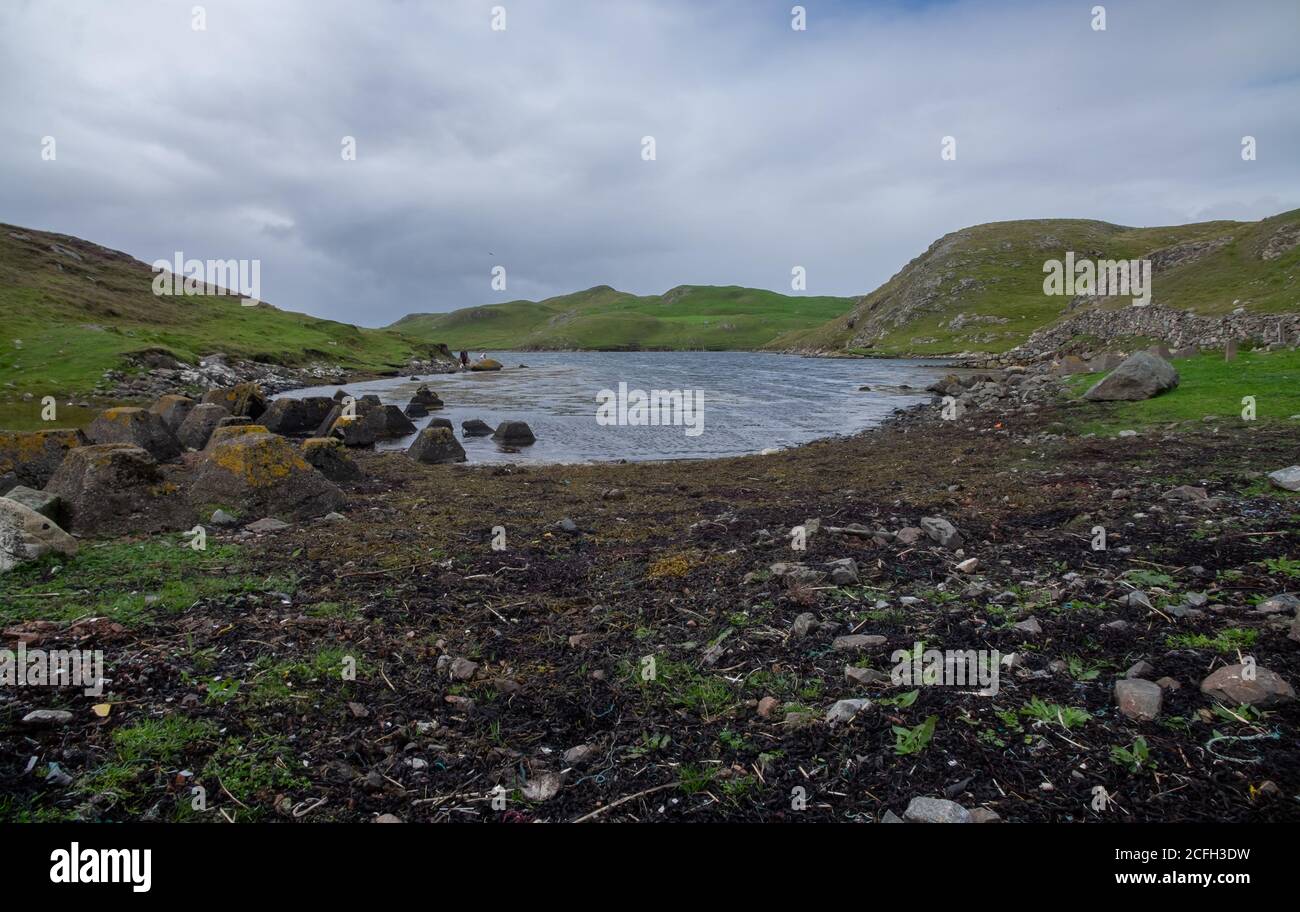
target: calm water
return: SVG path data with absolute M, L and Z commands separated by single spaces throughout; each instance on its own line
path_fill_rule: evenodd
M 449 418 L 471 462 L 571 462 L 703 458 L 751 454 L 770 448 L 783 448 L 834 435 L 850 434 L 879 423 L 894 410 L 926 399 L 924 387 L 947 371 L 936 361 L 811 359 L 784 355 L 735 352 L 614 353 L 594 352 L 490 352 L 506 368 L 499 372 L 431 375 L 414 382 L 404 377 L 354 383 L 345 388 L 354 395 L 375 394 L 385 403 L 404 407 L 422 382 L 437 392 L 447 406 L 429 416 Z M 596 422 L 597 393 L 604 389 L 617 390 L 621 381 L 630 389 L 695 390 L 703 391 L 703 432 L 689 437 L 684 426 L 602 426 Z M 462 438 L 460 422 L 477 417 L 493 427 L 503 420 L 526 420 L 538 442 L 515 453 L 502 451 L 490 438 Z M 338 386 L 294 390 L 284 396 L 333 395 Z M 380 449 L 406 447 L 412 438 L 381 442 Z M 414 421 L 421 429 L 429 419 Z

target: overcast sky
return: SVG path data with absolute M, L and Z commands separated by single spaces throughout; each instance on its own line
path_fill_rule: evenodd
M 262 298 L 279 307 L 378 326 L 407 314 L 564 293 L 600 284 L 649 295 L 679 284 L 741 284 L 789 292 L 791 267 L 806 267 L 810 295 L 869 292 L 945 232 L 989 220 L 1084 216 L 1135 226 L 1217 218 L 1253 219 L 1300 206 L 1300 4 L 1293 0 L 1107 2 L 1105 32 L 1092 29 L 1094 1 L 974 0 L 967 2 L 805 2 L 807 30 L 792 30 L 791 2 L 674 0 L 209 0 L 204 30 L 196 30 L 190 0 L 5 0 L 0 6 L 0 221 L 80 236 L 150 261 L 174 256 L 261 259 Z M 1241 160 L 1244 135 L 1257 138 L 1257 161 Z M 507 291 L 489 286 L 495 265 L 506 267 Z M 956 139 L 956 161 L 940 158 L 945 135 Z M 344 136 L 356 137 L 356 161 L 341 156 Z M 505 30 L 492 30 L 493 6 L 506 9 Z M 655 161 L 643 160 L 644 136 L 655 139 Z M 55 160 L 41 159 L 46 136 L 55 138 Z

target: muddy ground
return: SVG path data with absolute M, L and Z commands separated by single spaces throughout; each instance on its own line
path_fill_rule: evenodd
M 1039 413 L 974 417 L 961 423 L 910 421 L 773 455 L 707 462 L 530 468 L 417 465 L 399 454 L 358 456 L 368 480 L 348 488 L 347 520 L 319 521 L 260 536 L 210 530 L 209 550 L 179 570 L 202 593 L 233 573 L 254 583 L 108 623 L 40 624 L 54 598 L 90 584 L 48 566 L 10 586 L 9 645 L 25 631 L 35 646 L 103 648 L 110 685 L 102 698 L 63 689 L 9 688 L 0 709 L 0 810 L 7 819 L 370 821 L 387 814 L 405 821 L 878 821 L 920 794 L 993 810 L 1005 821 L 1300 821 L 1300 706 L 1220 708 L 1197 687 L 1209 672 L 1244 655 L 1300 684 L 1300 644 L 1287 638 L 1291 617 L 1256 614 L 1258 600 L 1298 587 L 1296 497 L 1269 489 L 1261 474 L 1298 461 L 1300 424 L 1190 423 L 1125 439 L 1041 436 L 1078 418 L 1076 404 Z M 845 665 L 891 671 L 893 650 L 938 647 L 1018 654 L 991 697 L 972 687 L 864 685 L 846 679 Z M 794 552 L 787 532 L 810 518 L 898 531 L 925 516 L 946 516 L 966 540 L 960 556 L 929 541 L 883 544 L 822 530 Z M 1113 682 L 1140 659 L 1182 686 L 1167 691 L 1158 721 L 1133 722 L 1116 711 Z M 859 585 L 788 584 L 768 570 L 777 561 L 822 562 L 855 557 Z M 71 724 L 37 730 L 18 721 L 32 708 L 72 710 Z M 845 724 L 822 721 L 836 700 L 867 697 L 872 703 Z M 835 635 L 880 634 L 885 644 L 847 652 L 832 650 Z M 1205 486 L 1208 505 L 1184 504 L 1162 496 L 1177 485 Z M 839 629 L 790 630 L 803 612 Z M 1201 614 L 1180 612 L 1189 593 L 1207 595 Z M 1108 529 L 1107 551 L 1091 548 L 1095 525 Z M 1034 616 L 1043 633 L 1026 634 L 1012 625 Z M 1152 607 L 1120 603 L 1135 587 Z M 494 527 L 504 527 L 505 550 L 493 550 Z M 972 573 L 954 569 L 964 557 L 979 559 Z M 1095 810 L 1099 784 L 1113 801 Z

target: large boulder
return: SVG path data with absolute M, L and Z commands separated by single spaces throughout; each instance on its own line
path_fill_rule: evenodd
M 499 424 L 492 437 L 497 442 L 509 445 L 529 445 L 535 442 L 536 438 L 528 424 L 522 421 L 504 421 Z
M 416 432 L 416 426 L 396 405 L 382 405 L 370 409 L 366 415 L 366 419 L 375 424 L 377 435 L 382 438 L 387 437 L 402 437 Z
M 44 430 L 33 432 L 16 432 L 0 431 L 0 476 L 13 474 L 15 482 L 34 488 L 43 488 L 64 460 L 65 456 L 71 449 L 87 445 L 88 440 L 80 430 Z
M 485 358 L 471 364 L 469 368 L 472 371 L 500 371 L 502 368 L 502 364 L 494 359 L 489 358 Z
M 345 446 L 356 447 L 363 447 L 373 445 L 379 437 L 377 424 L 382 426 L 382 421 L 376 422 L 371 417 L 358 414 L 354 416 L 345 416 L 341 415 L 335 419 L 324 436 L 334 437 L 342 441 Z
M 124 444 L 98 444 L 71 450 L 44 490 L 61 497 L 70 530 L 83 534 L 118 534 L 150 532 L 184 527 L 192 517 L 182 498 L 177 497 L 178 486 L 167 479 L 153 456 L 140 447 Z
M 470 419 L 462 423 L 462 432 L 465 437 L 489 436 L 493 434 L 493 429 L 485 422 L 480 419 Z
M 1132 355 L 1105 377 L 1086 391 L 1083 398 L 1094 401 L 1131 401 L 1148 399 L 1178 386 L 1179 378 L 1177 370 L 1161 357 L 1150 352 L 1142 351 Z
M 465 451 L 456 439 L 452 430 L 444 427 L 428 427 L 422 430 L 408 449 L 407 454 L 421 463 L 430 464 L 440 464 L 466 461 Z
M 176 435 L 180 444 L 187 449 L 201 450 L 205 447 L 213 432 L 230 413 L 223 407 L 217 404 L 205 403 L 194 407 L 182 423 Z
M 21 503 L 7 498 L 0 498 L 0 573 L 6 572 L 23 563 L 36 560 L 50 553 L 58 553 L 70 557 L 77 553 L 77 542 L 51 519 L 38 513 Z
M 17 502 L 57 523 L 62 520 L 62 501 L 58 496 L 49 492 L 38 490 L 23 485 L 19 485 L 4 493 L 4 498 Z
M 426 385 L 422 385 L 417 390 L 405 409 L 405 414 L 409 417 L 424 417 L 432 410 L 442 409 L 445 405 L 438 395 Z
M 209 390 L 203 397 L 202 403 L 222 405 L 230 415 L 243 416 L 255 420 L 261 417 L 268 407 L 265 395 L 256 383 L 246 382 L 229 388 Z
M 342 441 L 336 438 L 327 438 L 315 437 L 306 439 L 301 446 L 303 458 L 332 482 L 354 481 L 362 478 L 362 471 L 347 453 Z
M 151 412 L 158 415 L 171 433 L 176 434 L 184 421 L 196 404 L 195 400 L 182 395 L 170 394 L 160 397 L 150 408 Z
M 223 508 L 238 515 L 274 516 L 289 521 L 318 516 L 334 511 L 343 505 L 344 497 L 340 490 L 301 456 L 287 440 L 274 434 L 243 434 L 209 448 L 195 472 L 195 477 L 189 493 L 190 501 L 204 514 L 211 508 Z
M 312 433 L 318 428 L 335 406 L 334 400 L 328 397 L 310 397 L 299 399 L 283 397 L 273 401 L 257 422 L 271 432 L 286 435 Z
M 105 410 L 91 422 L 86 431 L 87 436 L 93 444 L 127 444 L 142 448 L 160 462 L 178 458 L 182 451 L 181 444 L 159 415 L 145 409 L 136 407 L 118 407 Z

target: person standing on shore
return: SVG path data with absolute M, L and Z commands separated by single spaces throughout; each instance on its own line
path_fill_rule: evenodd
M 459 358 L 462 370 L 468 369 L 469 359 L 467 351 L 463 350 L 459 354 Z

